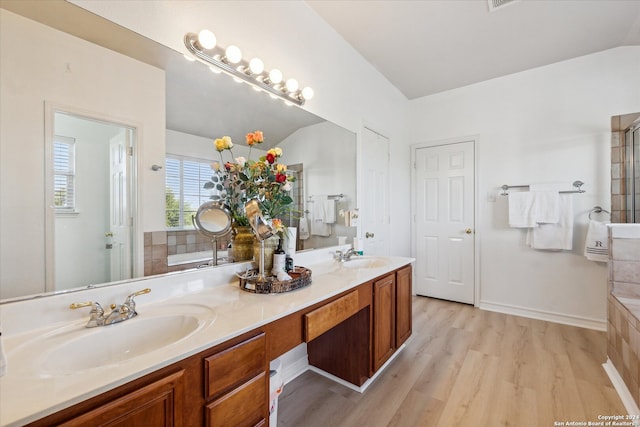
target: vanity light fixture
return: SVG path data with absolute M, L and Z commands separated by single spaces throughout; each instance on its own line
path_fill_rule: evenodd
M 184 38 L 185 46 L 195 57 L 209 64 L 212 71 L 220 70 L 231 76 L 237 81 L 241 81 L 250 84 L 255 89 L 265 91 L 273 97 L 279 97 L 289 104 L 293 103 L 301 106 L 314 95 L 314 91 L 309 87 L 299 88 L 298 80 L 290 78 L 285 81 L 282 72 L 277 69 L 273 69 L 268 72 L 265 71 L 264 63 L 258 58 L 254 58 L 249 61 L 243 60 L 241 51 L 237 46 L 231 45 L 224 49 L 218 45 L 215 35 L 210 30 L 203 30 L 198 33 L 187 33 Z M 184 55 L 187 59 L 192 60 L 188 55 Z

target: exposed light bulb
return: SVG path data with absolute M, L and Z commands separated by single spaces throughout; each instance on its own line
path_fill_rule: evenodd
M 261 74 L 264 70 L 264 63 L 258 58 L 252 58 L 249 64 L 249 68 L 252 74 Z
M 227 60 L 231 63 L 235 64 L 240 62 L 242 58 L 241 50 L 236 46 L 232 45 L 231 45 L 226 48 L 225 53 Z
M 269 80 L 270 80 L 272 84 L 278 84 L 282 81 L 283 77 L 282 73 L 277 69 L 274 69 L 270 71 L 269 76 Z
M 303 88 L 301 93 L 303 98 L 306 100 L 310 100 L 314 96 L 314 92 L 312 88 L 310 87 L 307 87 Z
M 298 89 L 299 85 L 297 80 L 292 78 L 291 78 L 287 80 L 286 85 L 285 85 L 287 90 L 290 92 L 294 92 Z
M 206 29 L 199 32 L 198 37 L 198 42 L 203 48 L 208 50 L 213 49 L 216 45 L 216 37 L 212 31 Z

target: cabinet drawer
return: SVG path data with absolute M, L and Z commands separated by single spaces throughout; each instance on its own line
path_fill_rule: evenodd
M 358 291 L 354 291 L 336 300 L 306 314 L 305 315 L 305 340 L 308 342 L 316 338 L 358 312 Z
M 264 333 L 261 334 L 240 343 L 232 347 L 204 359 L 205 373 L 205 397 L 207 400 L 227 391 L 267 370 L 266 345 L 266 337 Z
M 206 406 L 206 425 L 210 427 L 219 426 L 232 426 L 237 427 L 265 425 L 267 416 L 267 376 L 265 372 L 264 372 L 239 387 L 228 393 Z

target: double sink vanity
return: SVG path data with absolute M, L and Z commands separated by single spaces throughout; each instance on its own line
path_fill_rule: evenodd
M 7 355 L 7 372 L 0 380 L 0 426 L 35 425 L 88 426 L 110 421 L 132 425 L 216 426 L 221 425 L 267 425 L 269 417 L 269 362 L 306 342 L 309 366 L 356 388 L 371 380 L 411 335 L 411 257 L 356 257 L 343 263 L 332 259 L 336 247 L 297 254 L 295 263 L 310 268 L 313 273 L 311 285 L 288 293 L 267 295 L 245 292 L 239 289 L 236 274 L 252 266 L 249 262 L 130 281 L 114 285 L 2 304 L 0 308 L 3 344 Z M 135 293 L 138 315 L 113 325 L 86 328 L 90 307 L 70 310 L 71 303 L 99 302 L 104 308 L 122 303 L 127 296 Z

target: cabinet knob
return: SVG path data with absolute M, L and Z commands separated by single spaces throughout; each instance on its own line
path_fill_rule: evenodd
M 473 232 L 471 228 L 467 228 L 465 231 L 466 234 L 471 234 Z
M 374 233 L 368 232 L 365 233 L 365 238 L 372 238 L 374 237 Z

